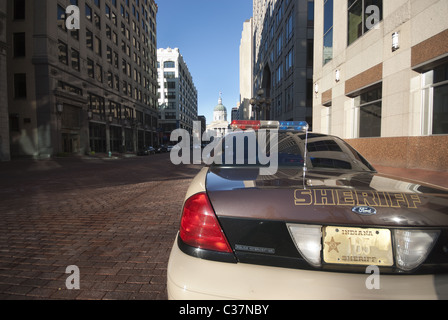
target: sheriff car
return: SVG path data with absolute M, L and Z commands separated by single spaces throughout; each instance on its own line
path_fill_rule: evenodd
M 202 169 L 191 183 L 184 201 L 179 230 L 170 255 L 167 274 L 167 289 L 169 299 L 448 299 L 448 190 L 412 181 L 402 180 L 378 173 L 368 161 L 349 145 L 337 137 L 309 132 L 306 124 L 289 122 L 232 121 L 233 131 L 223 138 L 214 150 L 215 161 Z M 251 155 L 249 142 L 244 148 L 229 147 L 228 140 L 249 132 L 259 133 L 263 128 L 267 128 L 263 135 L 257 134 L 256 146 L 265 145 L 266 153 L 273 159 L 272 149 L 276 152 L 276 170 L 261 175 L 261 169 L 267 165 L 260 162 L 259 149 Z M 242 161 L 224 161 L 233 158 L 243 151 Z

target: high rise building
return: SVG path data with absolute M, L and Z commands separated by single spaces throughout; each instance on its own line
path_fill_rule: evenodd
M 308 121 L 312 126 L 312 97 L 313 69 L 314 1 L 310 0 L 253 0 L 254 61 L 253 78 L 254 84 L 253 89 L 255 97 L 259 100 L 255 106 L 260 118 L 274 120 L 283 120 Z
M 243 22 L 243 28 L 240 42 L 239 55 L 239 66 L 240 98 L 240 104 L 238 110 L 239 114 L 238 117 L 242 120 L 249 120 L 252 116 L 252 107 L 250 104 L 250 100 L 253 96 L 253 62 L 254 58 L 253 49 L 253 19 L 251 18 Z
M 7 4 L 4 0 L 0 4 L 0 161 L 10 161 L 9 133 L 9 115 L 8 110 L 7 87 L 7 49 L 6 36 L 7 32 L 6 30 Z
M 153 144 L 156 140 L 157 116 L 156 17 L 158 8 L 154 0 L 76 0 L 40 1 L 8 0 L 8 41 L 11 45 L 8 52 L 8 95 L 11 143 L 11 152 L 13 156 L 47 157 L 61 153 L 80 154 L 91 152 L 135 152 L 140 146 Z M 71 5 L 75 7 L 68 10 Z
M 329 133 L 345 138 L 372 162 L 385 165 L 447 170 L 448 164 L 447 144 L 448 140 L 448 26 L 448 2 L 444 0 L 423 0 L 375 1 L 355 0 L 341 3 L 333 0 L 315 0 L 315 11 L 314 110 L 314 128 L 316 132 Z
M 159 122 L 160 132 L 162 136 L 162 143 L 168 143 L 171 132 L 176 129 L 186 129 L 191 135 L 193 128 L 193 121 L 198 121 L 198 93 L 187 65 L 178 48 L 159 48 L 157 51 L 158 75 L 159 87 L 158 92 L 159 114 Z

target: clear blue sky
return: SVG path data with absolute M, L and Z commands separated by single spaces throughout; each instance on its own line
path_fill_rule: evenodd
M 155 0 L 158 6 L 157 23 L 157 48 L 178 48 L 184 59 L 193 78 L 194 83 L 198 92 L 198 114 L 206 117 L 209 124 L 213 119 L 213 108 L 217 105 L 220 91 L 222 92 L 223 104 L 227 107 L 229 121 L 231 109 L 239 102 L 239 48 L 244 21 L 252 17 L 252 0 Z

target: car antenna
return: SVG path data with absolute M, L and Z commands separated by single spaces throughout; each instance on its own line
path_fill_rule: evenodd
M 304 189 L 306 184 L 305 182 L 307 169 L 307 152 L 308 136 L 308 132 L 309 126 L 308 124 L 304 127 L 305 131 L 305 140 L 304 153 L 304 157 L 303 174 L 303 179 Z

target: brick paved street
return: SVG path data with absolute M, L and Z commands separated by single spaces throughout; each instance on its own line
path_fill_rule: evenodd
M 16 160 L 0 163 L 0 300 L 17 299 L 120 299 L 124 300 L 139 299 L 166 300 L 166 269 L 170 250 L 178 228 L 182 201 L 190 181 L 199 170 L 200 166 L 189 165 L 173 166 L 167 153 L 148 156 L 119 159 L 71 158 L 59 158 L 52 160 Z M 379 171 L 411 178 L 415 178 L 442 185 L 439 176 L 447 177 L 447 173 L 410 170 L 381 167 Z M 68 265 L 76 265 L 80 272 L 80 289 L 68 290 L 65 281 L 70 275 L 65 272 Z
M 0 299 L 166 299 L 166 269 L 170 250 L 178 228 L 182 201 L 189 183 L 200 167 L 192 165 L 173 166 L 168 153 L 141 157 L 118 159 L 62 158 L 51 160 L 16 160 L 0 164 Z M 67 290 L 65 282 L 70 275 L 65 273 L 68 265 L 76 265 L 80 272 L 80 289 Z

